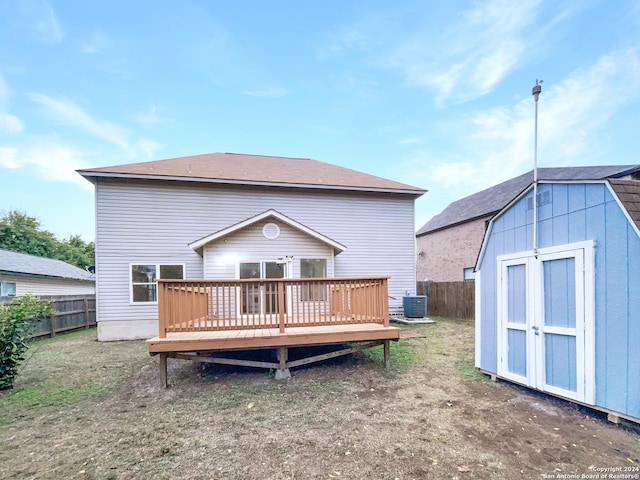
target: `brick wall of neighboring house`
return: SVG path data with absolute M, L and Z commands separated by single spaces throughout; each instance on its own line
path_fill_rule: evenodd
M 427 280 L 439 282 L 460 281 L 464 280 L 463 269 L 470 267 L 474 267 L 485 231 L 485 222 L 491 217 L 484 217 L 463 224 L 433 232 L 416 238 L 417 254 L 417 281 L 423 281 Z

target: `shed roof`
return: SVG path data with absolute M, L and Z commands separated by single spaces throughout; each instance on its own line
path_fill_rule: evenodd
M 610 179 L 609 182 L 619 199 L 640 232 L 640 181 L 636 180 Z
M 93 275 L 86 271 L 63 261 L 0 249 L 0 273 L 22 275 L 38 276 L 89 281 L 95 281 Z
M 613 191 L 618 198 L 620 207 L 627 212 L 629 219 L 640 237 L 640 179 L 630 178 L 608 178 L 595 181 L 593 180 L 584 180 L 585 182 L 594 183 L 609 183 Z M 529 184 L 520 194 L 515 197 L 492 218 L 488 228 L 485 232 L 482 243 L 476 262 L 476 270 L 481 263 L 484 256 L 486 245 L 495 221 L 533 188 L 533 184 Z M 581 180 L 570 180 L 562 181 L 546 180 L 541 183 L 557 183 L 580 184 Z
M 533 170 L 521 175 L 451 203 L 439 214 L 432 218 L 418 230 L 416 237 L 435 231 L 486 216 L 492 216 L 498 212 L 533 182 Z M 611 166 L 560 167 L 550 168 L 538 168 L 538 180 L 554 181 L 587 180 L 599 180 L 614 177 L 622 177 L 640 172 L 640 165 L 615 165 Z
M 416 187 L 342 167 L 310 159 L 227 153 L 212 153 L 207 154 L 106 167 L 78 170 L 79 174 L 94 182 L 96 177 L 117 177 L 147 179 L 160 179 L 255 185 L 371 191 L 376 191 L 422 195 L 426 190 Z

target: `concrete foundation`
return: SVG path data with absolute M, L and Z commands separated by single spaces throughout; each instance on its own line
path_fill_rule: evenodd
M 289 368 L 287 368 L 283 370 L 277 369 L 275 373 L 275 379 L 278 380 L 285 380 L 291 378 L 291 374 Z

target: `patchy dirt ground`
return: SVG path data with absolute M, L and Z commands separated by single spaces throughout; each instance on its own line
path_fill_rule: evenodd
M 170 360 L 170 389 L 159 389 L 156 359 L 148 357 L 143 342 L 97 343 L 91 331 L 42 342 L 12 391 L 0 393 L 0 479 L 207 479 L 529 479 L 597 475 L 597 468 L 626 468 L 629 478 L 640 478 L 640 437 L 636 431 L 608 423 L 601 414 L 503 382 L 493 383 L 473 369 L 473 323 L 439 319 L 435 325 L 406 327 L 425 337 L 406 339 L 392 349 L 392 361 L 397 367 L 385 372 L 380 361 L 364 354 L 299 370 L 287 382 L 274 381 L 268 373 L 217 367 L 201 370 L 188 361 Z

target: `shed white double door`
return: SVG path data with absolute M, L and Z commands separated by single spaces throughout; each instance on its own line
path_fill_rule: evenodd
M 529 252 L 498 257 L 498 374 L 503 377 L 549 393 L 592 404 L 594 395 L 593 374 L 593 242 L 581 242 L 564 246 L 541 249 L 537 255 Z

